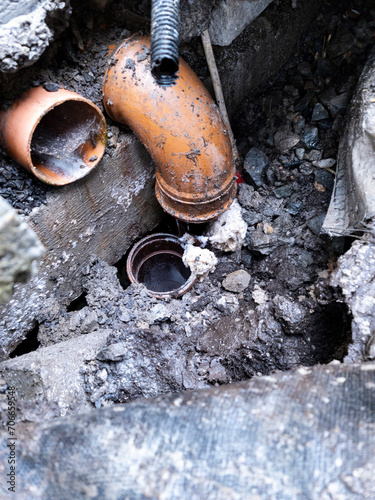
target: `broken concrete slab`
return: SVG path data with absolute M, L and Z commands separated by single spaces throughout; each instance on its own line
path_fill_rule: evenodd
M 27 281 L 35 270 L 32 263 L 44 255 L 45 249 L 35 233 L 8 203 L 4 199 L 0 197 L 0 305 L 10 299 L 13 291 L 14 283 Z
M 220 0 L 217 6 L 212 10 L 211 20 L 209 30 L 212 44 L 223 46 L 229 46 L 235 38 L 240 35 L 245 28 L 270 4 L 272 0 Z
M 42 2 L 35 0 L 17 2 L 6 0 L 0 5 L 0 72 L 12 73 L 37 61 L 56 36 L 66 27 L 71 13 L 70 2 L 66 0 L 62 2 L 58 0 L 46 0 Z
M 372 498 L 375 490 L 374 468 L 375 428 L 375 364 L 345 365 L 337 363 L 326 366 L 318 366 L 256 378 L 242 383 L 150 399 L 89 412 L 83 415 L 63 418 L 41 424 L 31 423 L 17 425 L 17 500 L 62 498 L 135 498 L 212 499 L 276 498 L 281 500 L 298 499 L 348 498 L 348 490 L 353 500 Z M 9 469 L 8 462 L 9 450 L 5 434 L 0 445 L 0 467 L 4 476 Z
M 28 403 L 31 402 L 46 409 L 55 411 L 55 416 L 62 416 L 89 410 L 92 406 L 85 392 L 82 371 L 85 367 L 85 363 L 95 359 L 96 355 L 105 345 L 108 336 L 110 332 L 106 330 L 100 330 L 95 332 L 29 353 L 0 363 L 0 377 L 10 386 L 16 387 L 17 394 L 18 416 L 24 419 L 30 419 L 30 409 Z
M 135 240 L 155 227 L 160 220 L 162 212 L 154 193 L 154 166 L 148 154 L 138 140 L 130 135 L 125 135 L 114 151 L 113 155 L 106 154 L 101 163 L 88 176 L 77 182 L 48 193 L 47 204 L 34 209 L 27 220 L 48 250 L 45 256 L 41 261 L 39 274 L 24 286 L 17 285 L 12 301 L 1 310 L 0 331 L 0 344 L 7 355 L 26 337 L 35 324 L 46 319 L 52 320 L 54 316 L 82 293 L 82 280 L 85 270 L 91 259 L 99 258 L 112 265 L 120 259 Z

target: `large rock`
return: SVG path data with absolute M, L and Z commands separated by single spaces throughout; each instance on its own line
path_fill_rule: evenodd
M 332 365 L 298 369 L 294 372 L 280 373 L 232 385 L 150 399 L 90 412 L 40 424 L 18 424 L 16 447 L 16 491 L 18 500 L 82 499 L 159 498 L 184 500 L 199 499 L 259 499 L 298 500 L 347 499 L 360 500 L 374 497 L 375 487 L 375 364 L 344 365 L 337 362 Z M 4 478 L 9 471 L 9 435 L 5 433 L 0 442 L 0 467 Z
M 62 1 L 56 0 L 28 0 L 24 1 L 4 0 L 0 6 L 0 72 L 11 73 L 36 62 L 56 36 L 67 26 L 71 12 L 69 0 Z
M 220 0 L 218 4 L 213 10 L 210 25 L 210 32 L 211 42 L 217 45 L 226 46 L 230 45 L 235 38 L 240 35 L 245 28 L 270 4 L 272 0 Z
M 26 336 L 36 323 L 47 319 L 51 320 L 59 315 L 59 309 L 64 309 L 82 293 L 82 280 L 88 265 L 92 259 L 99 258 L 112 265 L 120 259 L 137 238 L 154 228 L 160 220 L 162 212 L 154 193 L 154 166 L 148 154 L 136 138 L 126 134 L 111 157 L 107 153 L 96 169 L 84 178 L 72 184 L 49 192 L 46 205 L 34 209 L 27 220 L 38 235 L 48 251 L 40 264 L 40 272 L 25 286 L 17 286 L 12 301 L 0 311 L 0 344 L 5 354 L 9 354 Z
M 37 412 L 37 408 L 41 408 L 50 416 L 60 416 L 89 410 L 92 406 L 84 390 L 83 371 L 87 362 L 94 360 L 97 354 L 105 345 L 109 332 L 105 330 L 95 332 L 29 353 L 0 363 L 0 377 L 10 386 L 17 387 L 18 416 L 31 421 Z M 43 417 L 38 415 L 39 420 Z
M 33 270 L 32 265 L 34 260 L 43 256 L 45 250 L 35 233 L 27 224 L 5 200 L 0 197 L 0 305 L 10 299 L 13 291 L 14 283 L 19 282 L 25 282 L 31 275 Z

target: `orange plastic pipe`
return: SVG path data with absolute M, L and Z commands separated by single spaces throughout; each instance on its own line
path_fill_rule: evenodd
M 21 165 L 42 181 L 50 184 L 61 185 L 70 183 L 86 175 L 98 164 L 104 153 L 106 138 L 106 121 L 100 109 L 90 101 L 75 93 L 61 88 L 55 92 L 49 92 L 42 87 L 36 87 L 27 92 L 8 110 L 0 113 L 0 142 L 3 148 Z
M 129 125 L 143 143 L 151 155 L 156 165 L 156 196 L 164 210 L 176 218 L 189 222 L 202 222 L 215 218 L 229 207 L 236 195 L 235 170 L 229 137 L 216 105 L 200 80 L 186 63 L 180 58 L 179 73 L 176 85 L 169 87 L 159 87 L 155 82 L 150 69 L 150 41 L 148 37 L 136 36 L 124 41 L 112 56 L 105 77 L 103 92 L 105 110 L 112 119 Z

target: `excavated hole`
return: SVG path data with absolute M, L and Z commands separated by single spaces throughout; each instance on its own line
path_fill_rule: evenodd
M 276 370 L 286 370 L 299 365 L 311 365 L 343 359 L 351 342 L 350 319 L 346 306 L 328 284 L 329 276 L 347 246 L 345 242 L 322 237 L 319 231 L 331 197 L 333 174 L 312 164 L 322 159 L 337 158 L 338 142 L 344 128 L 345 109 L 336 109 L 322 120 L 311 120 L 317 103 L 327 110 L 333 107 L 330 96 L 351 96 L 368 52 L 356 45 L 355 52 L 335 53 L 357 28 L 357 20 L 344 17 L 345 8 L 328 1 L 320 18 L 302 38 L 287 64 L 272 81 L 265 82 L 239 105 L 237 112 L 232 109 L 231 119 L 240 153 L 245 157 L 251 152 L 251 161 L 264 169 L 258 176 L 245 164 L 243 175 L 245 182 L 239 185 L 239 198 L 249 230 L 242 250 L 228 254 L 216 251 L 219 261 L 216 270 L 183 297 L 166 301 L 148 297 L 129 282 L 125 269 L 128 252 L 113 267 L 103 262 L 95 262 L 83 279 L 86 292 L 64 309 L 60 316 L 42 324 L 43 347 L 99 330 L 111 331 L 107 347 L 124 351 L 122 355 L 109 352 L 85 364 L 85 390 L 95 407 L 163 393 L 229 383 Z M 55 59 L 55 65 L 39 76 L 42 82 L 50 79 L 91 99 L 101 107 L 103 74 L 107 66 L 108 39 L 119 39 L 124 26 L 112 29 L 109 21 L 107 32 L 81 29 L 86 50 L 78 51 L 71 33 L 66 36 L 65 52 Z M 200 40 L 181 46 L 182 56 L 192 64 L 199 77 L 209 86 L 208 71 Z M 4 191 L 8 198 L 14 196 L 15 205 L 26 212 L 44 202 L 43 195 L 35 195 L 41 187 L 33 178 L 24 189 L 33 201 L 18 199 L 16 190 Z M 224 286 L 227 275 L 240 270 L 250 274 L 249 286 L 240 293 L 228 291 Z M 178 227 L 174 219 L 166 217 L 156 231 L 179 235 L 186 231 L 200 235 L 204 228 L 193 225 Z M 125 127 L 110 121 L 110 141 L 106 154 L 113 155 L 121 141 L 127 141 Z M 327 56 L 322 57 L 322 41 L 326 39 L 330 20 L 340 24 L 327 48 Z M 37 325 L 11 356 L 18 356 L 27 343 L 38 346 Z M 25 174 L 3 159 L 2 163 L 12 179 L 24 181 Z M 277 141 L 291 139 L 300 138 L 300 142 L 282 153 L 277 147 Z M 219 64 L 226 49 L 215 49 Z

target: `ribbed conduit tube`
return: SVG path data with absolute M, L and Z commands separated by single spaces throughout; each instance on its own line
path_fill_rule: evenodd
M 179 0 L 153 0 L 152 4 L 151 25 L 151 71 L 158 85 L 164 87 L 174 86 L 178 77 L 177 75 L 179 68 L 179 27 L 180 9 Z

